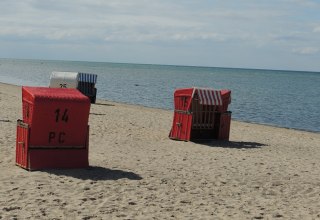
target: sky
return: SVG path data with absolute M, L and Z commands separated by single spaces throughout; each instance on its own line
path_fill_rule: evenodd
M 0 58 L 7 58 L 90 61 L 126 63 L 160 64 L 198 66 L 294 70 L 316 71 L 320 73 L 320 0 L 143 0 L 0 0 Z

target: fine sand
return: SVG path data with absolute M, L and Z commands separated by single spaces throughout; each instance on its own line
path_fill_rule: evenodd
M 168 135 L 172 123 L 173 111 L 162 110 L 98 100 L 98 104 L 92 105 L 89 122 L 90 126 L 90 150 L 89 155 L 90 169 L 27 171 L 15 165 L 16 120 L 22 118 L 21 87 L 4 84 L 0 84 L 0 168 L 0 219 L 320 219 L 320 134 L 233 121 L 231 125 L 230 142 L 214 141 L 203 143 L 184 142 L 169 140 Z

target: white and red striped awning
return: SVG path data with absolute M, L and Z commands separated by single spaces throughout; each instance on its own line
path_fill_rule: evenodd
M 193 99 L 194 94 L 198 94 L 200 104 L 205 105 L 211 105 L 222 106 L 222 104 L 221 91 L 217 90 L 215 90 L 207 88 L 194 88 L 192 96 Z

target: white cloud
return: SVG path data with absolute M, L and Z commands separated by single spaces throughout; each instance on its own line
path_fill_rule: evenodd
M 316 54 L 320 51 L 319 48 L 311 47 L 304 47 L 302 48 L 296 48 L 291 51 L 298 54 L 306 55 L 309 55 Z
M 46 2 L 33 0 L 23 4 L 21 3 L 16 5 L 15 12 L 0 16 L 0 37 L 5 36 L 9 37 L 16 36 L 20 38 L 33 39 L 31 38 L 57 41 L 74 40 L 93 41 L 91 40 L 126 42 L 132 42 L 177 41 L 204 40 L 225 41 L 225 36 L 218 34 L 214 27 L 207 21 L 211 17 L 206 17 L 204 21 L 199 15 L 193 16 L 192 9 L 183 9 L 176 11 L 180 6 L 172 3 L 163 3 L 156 1 L 151 4 L 144 0 L 130 1 L 113 1 L 109 2 L 96 0 L 87 1 L 83 0 L 74 3 L 74 11 L 71 7 L 72 1 L 45 1 Z M 15 14 L 20 14 L 18 19 Z M 3 1 L 0 5 L 4 5 Z
M 314 28 L 313 31 L 313 32 L 318 33 L 320 32 L 320 26 L 318 26 Z

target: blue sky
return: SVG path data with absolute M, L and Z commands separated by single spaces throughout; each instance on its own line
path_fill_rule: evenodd
M 309 0 L 148 0 L 19 0 L 0 0 L 0 58 L 11 58 L 71 60 L 138 63 L 208 66 L 273 69 L 300 70 L 320 71 L 320 1 Z

